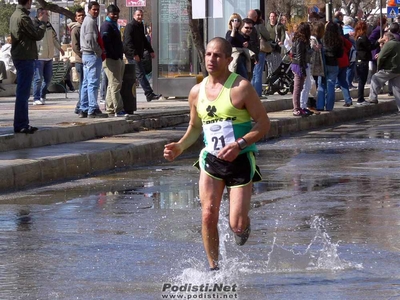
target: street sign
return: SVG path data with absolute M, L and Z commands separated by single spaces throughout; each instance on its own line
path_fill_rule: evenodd
M 387 9 L 387 14 L 388 18 L 393 18 L 397 17 L 397 16 L 399 12 L 399 8 L 396 6 L 388 6 Z
M 146 0 L 126 0 L 126 7 L 145 7 L 146 5 Z

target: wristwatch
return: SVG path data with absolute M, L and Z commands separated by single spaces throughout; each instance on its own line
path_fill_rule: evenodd
M 245 149 L 248 145 L 246 140 L 243 138 L 238 138 L 236 141 L 238 145 L 240 150 L 241 150 Z

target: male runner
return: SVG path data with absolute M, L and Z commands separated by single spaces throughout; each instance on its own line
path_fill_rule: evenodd
M 198 164 L 200 169 L 199 191 L 202 207 L 202 237 L 209 264 L 211 270 L 218 270 L 219 245 L 218 222 L 220 206 L 224 188 L 228 190 L 230 202 L 229 222 L 238 245 L 244 245 L 250 234 L 250 220 L 248 216 L 252 189 L 252 182 L 261 179 L 260 175 L 256 168 L 254 154 L 257 150 L 254 143 L 266 135 L 270 127 L 270 122 L 265 109 L 250 82 L 238 75 L 229 71 L 228 66 L 232 60 L 231 55 L 232 49 L 229 43 L 225 39 L 217 37 L 211 40 L 207 45 L 205 57 L 206 68 L 209 74 L 202 82 L 194 86 L 189 94 L 190 120 L 186 133 L 178 142 L 165 145 L 164 154 L 165 159 L 172 161 L 196 141 L 202 132 L 204 133 L 205 148 L 201 151 Z M 253 126 L 251 118 L 255 122 Z

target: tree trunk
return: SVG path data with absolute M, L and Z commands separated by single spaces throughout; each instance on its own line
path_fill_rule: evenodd
M 188 0 L 187 3 L 187 7 L 189 22 L 189 26 L 191 31 L 193 42 L 197 52 L 201 71 L 204 77 L 208 75 L 206 70 L 204 58 L 205 56 L 205 49 L 204 42 L 203 33 L 201 29 L 201 24 L 202 20 L 196 19 L 192 19 L 192 0 Z

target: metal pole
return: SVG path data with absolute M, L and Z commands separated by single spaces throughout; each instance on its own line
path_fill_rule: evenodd
M 326 4 L 326 21 L 328 22 L 332 21 L 333 17 L 332 11 L 333 5 L 331 0 L 327 3 Z

